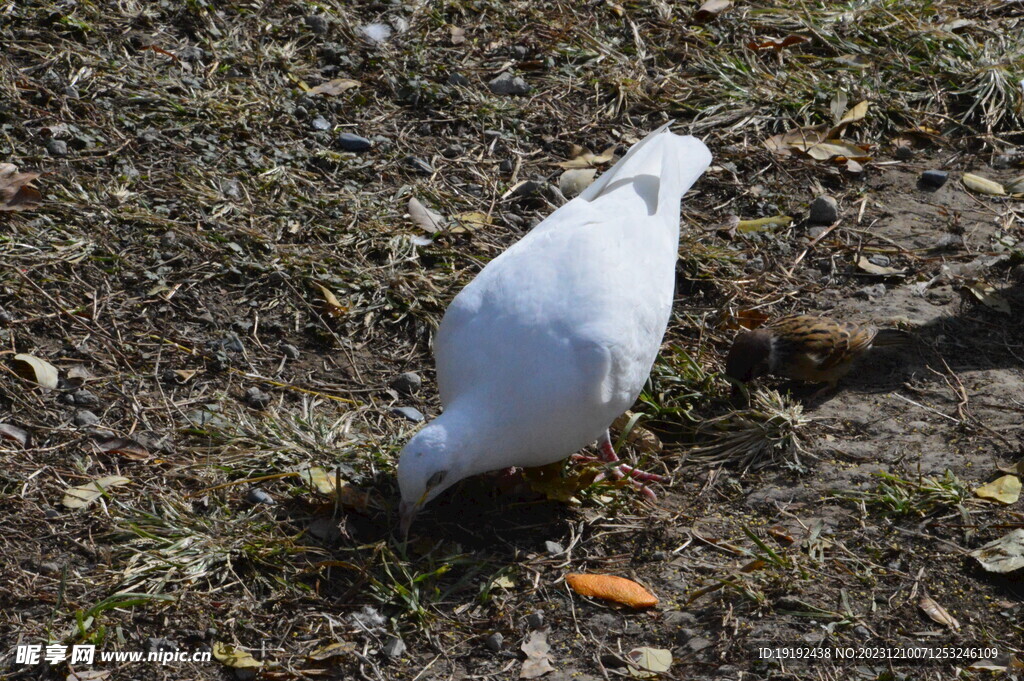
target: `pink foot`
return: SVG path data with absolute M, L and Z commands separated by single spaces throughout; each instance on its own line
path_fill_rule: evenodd
M 611 474 L 617 479 L 629 478 L 630 482 L 636 490 L 650 500 L 654 501 L 658 498 L 655 493 L 640 481 L 662 482 L 667 479 L 663 476 L 645 472 L 625 464 L 620 464 L 610 468 Z M 587 462 L 602 461 L 609 463 L 614 463 L 619 461 L 610 440 L 610 436 L 606 433 L 600 441 L 601 458 L 577 454 L 572 457 L 574 460 Z M 598 481 L 605 479 L 607 474 L 601 473 L 594 480 Z

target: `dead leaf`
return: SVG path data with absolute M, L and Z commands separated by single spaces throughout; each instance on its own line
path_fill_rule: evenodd
M 732 4 L 731 0 L 706 0 L 694 14 L 692 20 L 696 23 L 705 23 L 712 20 L 729 8 Z
M 315 650 L 307 654 L 307 659 L 317 661 L 321 661 L 348 654 L 356 650 L 357 647 L 355 643 L 347 641 L 336 642 Z
M 960 624 L 946 609 L 929 596 L 923 596 L 919 602 L 919 606 L 925 613 L 930 618 L 937 623 L 955 630 L 960 629 Z
M 339 317 L 348 311 L 348 307 L 341 304 L 333 292 L 324 286 L 316 282 L 312 282 L 314 286 L 318 289 L 322 296 L 323 306 L 322 310 L 324 314 L 330 317 Z
M 617 431 L 629 430 L 625 441 L 634 446 L 641 452 L 648 454 L 656 454 L 662 452 L 663 446 L 659 438 L 652 432 L 638 425 L 639 415 L 627 411 L 619 417 L 612 423 L 611 428 Z
M 755 329 L 763 325 L 767 322 L 770 316 L 762 311 L 754 309 L 740 309 L 731 317 L 727 321 L 724 325 L 725 328 L 734 330 L 742 328 L 749 330 Z
M 797 540 L 783 527 L 778 525 L 767 528 L 766 532 L 782 545 L 788 546 L 794 544 Z
M 27 172 L 29 173 L 18 172 L 17 166 L 7 163 L 0 163 L 0 211 L 19 211 L 34 208 L 42 201 L 41 193 L 30 184 L 41 175 L 37 173 Z
M 511 578 L 506 575 L 501 575 L 491 580 L 491 588 L 501 588 L 509 591 L 515 587 L 515 582 Z
M 124 456 L 126 458 L 139 461 L 149 460 L 151 456 L 150 452 L 140 443 L 132 439 L 119 437 L 115 437 L 96 443 L 101 452 L 117 454 Z
M 408 202 L 407 211 L 413 221 L 424 231 L 432 234 L 442 230 L 445 220 L 441 215 L 429 209 L 425 206 L 415 197 L 411 197 Z
M 570 199 L 576 197 L 593 182 L 597 171 L 593 168 L 572 168 L 564 171 L 560 177 L 558 185 L 560 190 L 565 197 Z
M 9 440 L 17 443 L 22 447 L 27 446 L 29 439 L 29 435 L 25 430 L 13 425 L 5 423 L 0 423 L 0 440 Z
M 769 228 L 789 226 L 793 222 L 793 217 L 782 215 L 746 220 L 737 220 L 735 227 L 735 231 L 741 233 L 747 233 L 764 231 Z
M 870 103 L 866 100 L 860 102 L 849 109 L 845 113 L 840 119 L 837 124 L 837 128 L 833 128 L 833 134 L 829 137 L 836 136 L 838 126 L 844 126 L 864 119 L 868 112 Z
M 1008 301 L 991 286 L 981 281 L 979 281 L 962 287 L 961 291 L 968 294 L 976 300 L 986 306 L 997 311 L 1010 315 L 1012 312 Z
M 466 42 L 465 29 L 451 25 L 450 30 L 450 40 L 453 45 L 458 45 Z
M 487 226 L 493 224 L 493 220 L 488 214 L 476 211 L 472 211 L 459 214 L 453 217 L 462 226 L 450 228 L 449 232 L 456 233 L 467 231 L 471 231 L 481 226 Z
M 65 681 L 101 681 L 109 677 L 111 674 L 111 670 L 74 670 L 65 677 Z
M 765 140 L 764 144 L 771 151 L 787 156 L 791 151 L 792 145 L 799 144 L 804 148 L 825 140 L 831 129 L 828 125 L 820 125 L 811 127 L 799 128 L 774 135 Z
M 968 553 L 978 561 L 985 570 L 996 573 L 1009 573 L 1024 567 L 1024 529 L 1016 529 L 1006 535 Z
M 188 382 L 198 374 L 201 373 L 200 370 L 173 370 L 173 373 L 179 378 L 182 383 Z
M 572 573 L 565 576 L 566 581 L 572 589 L 581 595 L 609 600 L 638 609 L 652 607 L 658 603 L 658 599 L 646 589 L 634 581 L 613 575 L 587 574 Z
M 592 167 L 610 162 L 614 157 L 615 146 L 610 146 L 598 155 L 592 153 L 584 147 L 576 145 L 572 145 L 570 149 L 568 161 L 562 162 L 555 164 L 564 169 L 579 169 Z
M 805 42 L 809 42 L 809 38 L 793 34 L 788 36 L 781 40 L 771 39 L 767 39 L 760 41 L 751 41 L 746 44 L 746 48 L 756 51 L 768 49 L 778 52 L 785 48 Z
M 548 500 L 567 502 L 580 490 L 590 486 L 600 473 L 600 468 L 592 466 L 577 466 L 571 471 L 563 471 L 564 466 L 562 462 L 557 462 L 545 466 L 526 468 L 522 470 L 522 478 L 534 492 L 545 495 Z
M 262 667 L 262 662 L 255 660 L 250 653 L 227 643 L 219 642 L 214 642 L 212 653 L 214 658 L 227 666 L 238 669 L 257 669 Z
M 636 678 L 652 678 L 669 670 L 673 662 L 673 658 L 670 650 L 645 647 L 641 647 L 632 650 L 626 654 L 626 659 L 630 662 L 629 673 Z
M 981 486 L 975 489 L 974 494 L 980 498 L 992 500 L 1007 505 L 1016 503 L 1020 497 L 1022 486 L 1020 479 L 1013 475 L 1005 475 L 987 484 Z
M 1024 193 L 1024 175 L 1023 175 L 1008 182 L 1004 187 L 1007 192 L 1013 194 Z
M 964 185 L 973 191 L 987 195 L 1002 196 L 1007 193 L 1002 184 L 986 178 L 969 173 L 965 173 L 962 178 Z
M 334 493 L 336 489 L 337 477 L 335 471 L 328 471 L 321 467 L 309 467 L 298 471 L 299 477 L 308 485 L 313 487 L 322 494 L 326 495 L 330 495 Z M 343 479 L 341 484 L 346 484 Z
M 84 508 L 88 506 L 102 495 L 104 491 L 117 486 L 128 484 L 130 480 L 122 476 L 106 476 L 89 483 L 68 489 L 61 502 L 65 507 L 73 509 Z
M 311 95 L 323 95 L 332 96 L 339 95 L 348 90 L 354 88 L 359 87 L 361 83 L 355 80 L 344 78 L 336 78 L 311 88 L 308 92 Z
M 1003 465 L 998 465 L 997 469 L 1005 473 L 1020 476 L 1024 476 L 1024 458 L 1009 466 Z
M 78 387 L 94 377 L 86 367 L 80 364 L 76 364 L 67 370 L 66 375 L 67 380 Z
M 830 160 L 843 161 L 851 160 L 860 161 L 870 160 L 872 156 L 868 152 L 868 147 L 847 142 L 840 139 L 829 139 L 824 141 L 814 143 L 800 142 L 793 142 L 790 146 L 791 150 L 804 153 L 814 159 L 824 161 Z
M 521 649 L 526 656 L 520 674 L 519 679 L 531 679 L 539 677 L 554 670 L 549 658 L 550 646 L 547 641 L 548 629 L 532 631 L 526 641 L 522 644 Z
M 31 355 L 22 353 L 16 355 L 13 359 L 15 372 L 21 377 L 34 382 L 46 389 L 55 389 L 58 385 L 58 371 L 53 365 L 46 361 Z
M 864 256 L 859 256 L 856 264 L 858 268 L 868 273 L 881 276 L 904 276 L 906 271 L 890 267 L 877 265 Z

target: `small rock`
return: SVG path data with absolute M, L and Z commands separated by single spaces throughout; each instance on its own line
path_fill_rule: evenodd
M 655 551 L 652 555 L 652 560 L 661 562 L 669 559 L 669 554 L 665 551 Z
M 177 236 L 175 232 L 171 231 L 167 231 L 161 236 L 160 241 L 160 247 L 165 249 L 169 249 L 174 247 L 177 243 Z
M 527 95 L 531 90 L 531 88 L 523 78 L 514 75 L 508 72 L 504 72 L 489 82 L 488 86 L 492 93 L 500 95 Z
M 871 632 L 867 628 L 862 625 L 858 625 L 854 627 L 853 632 L 858 636 L 863 639 L 868 639 L 872 636 Z
M 996 169 L 1007 169 L 1019 164 L 1024 160 L 1024 153 L 1016 152 L 1010 152 L 1012 153 L 1001 154 L 995 157 L 992 161 L 992 167 Z
M 391 381 L 390 386 L 400 393 L 407 395 L 413 394 L 419 391 L 422 385 L 422 380 L 420 376 L 413 372 L 404 372 L 396 377 Z
M 74 425 L 81 428 L 94 426 L 100 423 L 99 417 L 91 411 L 87 410 L 79 410 L 74 414 L 73 421 Z
M 935 242 L 933 247 L 937 250 L 956 250 L 962 248 L 965 244 L 963 235 L 959 234 L 946 233 L 940 236 Z
M 885 284 L 879 283 L 873 285 L 864 287 L 855 292 L 855 296 L 869 300 L 882 297 L 886 294 L 887 290 Z
M 924 171 L 919 178 L 919 183 L 921 187 L 934 190 L 943 186 L 948 178 L 948 172 L 940 170 L 933 170 Z
M 204 50 L 197 46 L 186 46 L 179 49 L 176 54 L 178 58 L 184 61 L 200 61 L 204 58 L 205 54 Z
M 247 491 L 246 499 L 249 503 L 259 505 L 275 505 L 276 502 L 272 496 L 260 488 L 252 487 Z
M 365 152 L 372 148 L 373 144 L 369 139 L 352 133 L 341 133 L 338 137 L 338 144 L 343 150 L 356 153 Z
M 526 59 L 529 53 L 527 46 L 518 45 L 510 48 L 509 52 L 511 57 L 514 59 L 521 61 Z
M 233 333 L 229 333 L 221 342 L 222 346 L 226 349 L 236 352 L 244 352 L 244 347 L 241 341 L 237 335 Z
M 687 643 L 687 646 L 694 652 L 698 652 L 713 645 L 713 642 L 707 638 L 699 636 L 691 638 Z
M 810 239 L 815 239 L 822 235 L 829 227 L 823 226 L 815 226 L 811 227 L 807 230 L 807 234 Z
M 897 160 L 906 161 L 911 160 L 914 156 L 914 150 L 908 145 L 898 145 L 894 151 L 894 156 Z
M 74 404 L 78 406 L 89 407 L 94 407 L 99 405 L 99 398 L 89 390 L 85 389 L 78 389 L 71 394 Z
M 204 312 L 197 317 L 198 320 L 210 326 L 216 326 L 216 321 L 211 313 L 207 311 L 208 312 Z
M 514 169 L 515 165 L 514 162 L 508 159 L 503 159 L 499 164 L 499 171 L 505 173 L 511 173 Z
M 13 318 L 4 308 L 0 307 L 0 324 L 8 324 L 12 322 Z
M 552 541 L 545 541 L 545 549 L 549 555 L 554 556 L 562 555 L 565 551 L 564 547 L 560 543 Z
M 54 519 L 60 517 L 60 512 L 56 509 L 52 507 L 47 507 L 44 512 L 44 516 L 48 519 Z
M 65 96 L 71 99 L 80 99 L 80 94 L 76 87 L 69 85 L 64 88 L 64 92 Z
M 247 389 L 245 395 L 245 401 L 254 408 L 259 409 L 265 409 L 270 403 L 272 399 L 271 395 L 254 386 Z
M 874 254 L 876 255 L 871 255 L 868 259 L 869 262 L 877 266 L 882 267 L 889 267 L 891 263 L 891 259 L 887 256 L 882 254 Z
M 285 355 L 286 358 L 294 360 L 300 358 L 300 352 L 298 348 L 294 345 L 286 343 L 281 343 L 280 348 L 281 352 Z
M 543 613 L 534 612 L 526 616 L 526 623 L 527 627 L 532 630 L 537 630 L 543 627 L 544 621 Z
M 811 224 L 824 225 L 832 225 L 838 218 L 838 206 L 836 200 L 830 196 L 818 196 L 811 204 L 809 212 L 809 221 Z
M 471 81 L 465 76 L 456 72 L 454 72 L 448 75 L 448 83 L 451 85 L 463 87 L 468 87 L 471 85 Z
M 45 146 L 48 153 L 54 157 L 62 157 L 68 155 L 68 146 L 65 141 L 52 138 L 47 141 Z
M 390 659 L 395 659 L 400 657 L 406 652 L 407 648 L 405 643 L 400 637 L 392 636 L 387 641 L 383 647 L 382 651 L 384 655 Z
M 320 131 L 326 131 L 331 129 L 331 125 L 325 118 L 321 116 L 316 116 L 310 123 L 311 127 L 315 130 Z
M 158 652 L 173 652 L 178 650 L 179 648 L 178 644 L 174 641 L 169 639 L 157 637 L 148 637 L 145 644 L 147 652 L 151 653 Z
M 691 613 L 677 610 L 664 613 L 662 620 L 666 626 L 674 628 L 696 625 L 698 621 L 697 617 Z
M 391 413 L 405 418 L 410 421 L 417 423 L 424 421 L 425 417 L 419 410 L 413 407 L 395 407 L 391 409 Z
M 485 639 L 485 644 L 487 648 L 493 652 L 498 652 L 502 649 L 504 641 L 503 635 L 499 632 L 493 633 Z
M 426 175 L 431 175 L 434 171 L 433 167 L 426 161 L 418 157 L 413 156 L 409 156 L 404 159 L 405 163 L 418 173 Z
M 319 35 L 323 35 L 327 33 L 329 29 L 329 22 L 325 17 L 318 15 L 307 15 L 304 19 L 306 25 L 312 32 Z

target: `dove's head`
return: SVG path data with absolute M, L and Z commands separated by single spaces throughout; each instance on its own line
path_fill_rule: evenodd
M 397 474 L 401 494 L 400 511 L 400 530 L 406 535 L 414 517 L 423 506 L 449 487 L 468 475 L 462 463 L 465 459 L 449 429 L 441 423 L 442 417 L 423 428 L 405 445 L 400 455 Z

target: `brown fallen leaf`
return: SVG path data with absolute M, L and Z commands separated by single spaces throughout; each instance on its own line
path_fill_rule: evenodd
M 728 319 L 724 325 L 726 329 L 734 330 L 742 328 L 749 330 L 755 329 L 763 325 L 769 320 L 770 316 L 766 313 L 760 310 L 754 309 L 741 309 Z
M 339 317 L 348 311 L 348 307 L 341 304 L 333 292 L 324 286 L 316 282 L 312 282 L 314 287 L 316 287 L 322 296 L 323 306 L 322 310 L 324 314 L 330 317 Z
M 360 86 L 360 82 L 355 80 L 344 78 L 336 78 L 311 88 L 308 92 L 311 95 L 323 95 L 332 96 L 339 95 L 348 90 Z
M 519 679 L 534 679 L 554 670 L 549 658 L 550 646 L 547 641 L 548 629 L 532 631 L 526 641 L 522 644 L 521 649 L 526 656 L 520 674 Z
M 707 23 L 729 8 L 732 4 L 732 0 L 706 0 L 694 14 L 692 18 L 694 23 Z
M 638 425 L 640 415 L 627 411 L 613 422 L 611 428 L 616 431 L 629 430 L 625 440 L 643 453 L 650 454 L 656 454 L 661 452 L 663 448 L 662 442 L 654 433 Z
M 572 589 L 581 595 L 609 600 L 638 609 L 652 607 L 658 603 L 658 599 L 640 584 L 628 579 L 611 575 L 571 573 L 565 576 L 566 581 Z
M 6 440 L 16 442 L 22 447 L 27 446 L 29 439 L 29 434 L 25 430 L 13 425 L 5 423 L 0 423 L 0 440 Z
M 0 163 L 0 211 L 19 211 L 34 208 L 42 201 L 41 193 L 30 184 L 41 175 L 39 173 L 27 172 L 18 172 L 17 166 L 7 163 Z
M 768 49 L 778 52 L 785 48 L 805 42 L 809 42 L 810 38 L 793 34 L 786 37 L 781 40 L 771 39 L 765 39 L 761 41 L 750 41 L 746 44 L 746 48 L 756 51 Z
M 929 596 L 923 596 L 919 602 L 919 606 L 929 618 L 938 623 L 955 630 L 959 629 L 960 625 L 956 618 L 949 614 L 946 609 Z
M 150 452 L 140 443 L 132 439 L 120 437 L 114 437 L 95 444 L 101 452 L 108 453 L 117 454 L 129 459 L 139 461 L 149 460 L 151 456 Z

